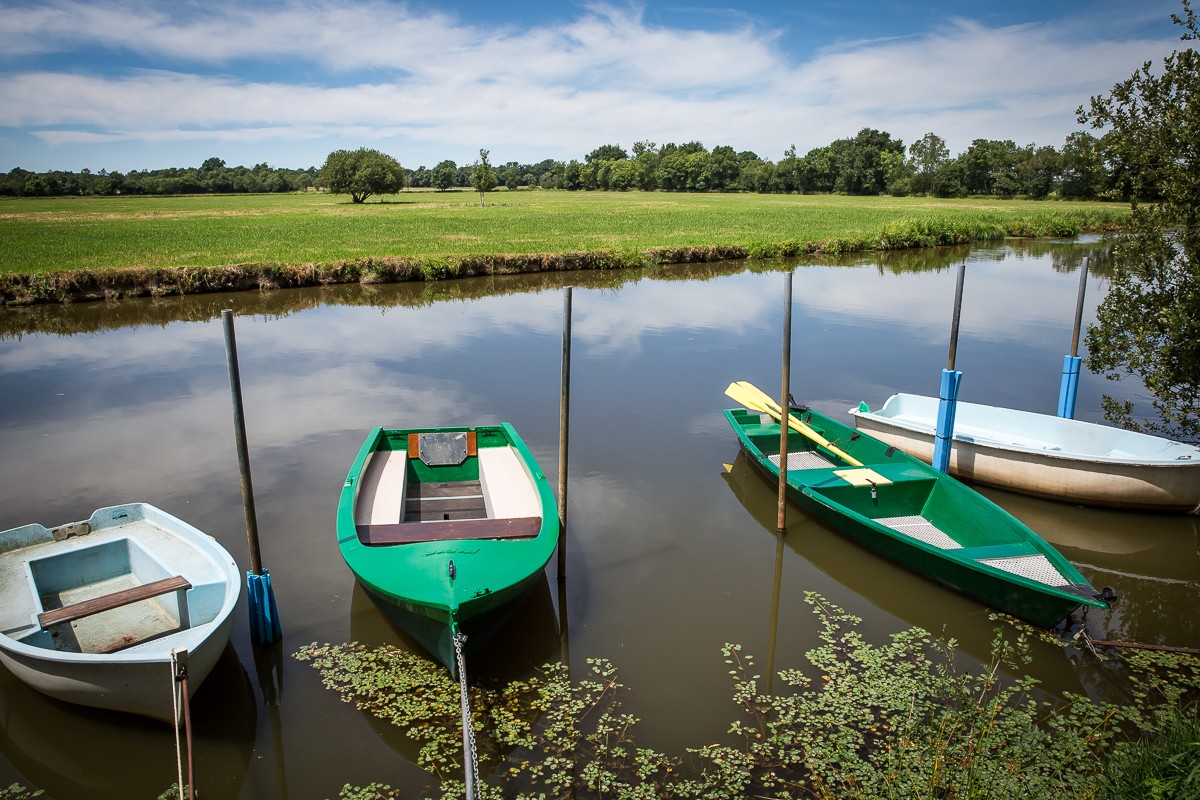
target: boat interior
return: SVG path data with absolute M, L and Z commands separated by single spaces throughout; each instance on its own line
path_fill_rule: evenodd
M 1006 529 L 992 520 L 988 526 L 970 524 L 975 513 L 965 499 L 965 493 L 952 491 L 924 469 L 915 467 L 904 458 L 891 459 L 899 451 L 882 445 L 876 453 L 863 448 L 854 450 L 866 463 L 857 466 L 819 447 L 812 439 L 794 430 L 789 432 L 787 460 L 789 483 L 824 502 L 869 519 L 896 533 L 946 552 L 959 559 L 974 561 L 1053 586 L 1068 586 L 1068 582 L 1014 523 Z M 779 422 L 769 415 L 737 410 L 733 414 L 750 441 L 778 468 L 780 461 Z M 835 434 L 821 429 L 816 421 L 805 420 L 821 437 Z M 835 443 L 842 448 L 848 443 Z
M 515 449 L 506 442 L 479 444 L 475 431 L 409 434 L 405 450 L 377 450 L 370 456 L 362 472 L 355 504 L 355 521 L 360 541 L 368 545 L 389 545 L 431 541 L 471 539 L 515 539 L 535 537 L 541 529 L 540 502 L 527 471 Z
M 52 554 L 27 560 L 27 572 L 35 602 L 34 625 L 18 640 L 27 645 L 64 652 L 92 654 L 121 652 L 213 620 L 221 608 L 226 587 L 219 581 L 196 585 L 167 567 L 134 537 L 117 535 L 86 546 L 59 547 Z

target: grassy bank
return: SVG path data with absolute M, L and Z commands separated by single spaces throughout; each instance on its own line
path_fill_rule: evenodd
M 345 197 L 322 194 L 129 198 L 0 199 L 0 296 L 7 304 L 359 282 L 383 282 L 564 269 L 597 269 L 852 250 L 897 249 L 1000 238 L 1006 235 L 1066 235 L 1113 228 L 1127 215 L 1124 207 L 1081 203 L 732 194 L 518 192 L 493 192 L 481 208 L 476 193 L 407 192 L 356 207 Z

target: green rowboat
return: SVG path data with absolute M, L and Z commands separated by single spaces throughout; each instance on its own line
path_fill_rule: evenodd
M 1081 606 L 1106 608 L 1115 594 L 1097 592 L 1066 558 L 1016 518 L 966 485 L 893 447 L 808 408 L 788 412 L 787 469 L 788 496 L 809 514 L 860 544 L 905 567 L 1007 613 L 1044 628 L 1054 627 Z M 723 411 L 751 462 L 778 482 L 782 414 L 777 403 L 748 383 L 732 383 L 727 393 L 748 408 Z
M 513 427 L 504 423 L 489 426 L 371 430 L 350 469 L 338 503 L 337 534 L 342 557 L 365 590 L 389 617 L 452 672 L 456 672 L 455 636 L 463 634 L 472 651 L 477 651 L 513 611 L 542 572 L 557 544 L 559 524 L 556 502 L 548 480 Z

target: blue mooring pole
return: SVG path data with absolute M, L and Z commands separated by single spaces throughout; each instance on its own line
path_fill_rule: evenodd
M 251 570 L 247 572 L 250 630 L 252 642 L 256 644 L 270 644 L 280 640 L 282 633 L 269 571 L 261 566 L 257 527 L 243 409 L 232 309 L 224 309 L 222 313 L 233 407 L 237 450 L 251 564 Z
M 947 368 L 942 371 L 939 399 L 939 408 L 934 447 L 933 466 L 943 473 L 948 473 L 952 446 L 954 423 L 959 384 L 963 374 L 955 369 L 956 352 L 966 261 L 959 268 L 957 279 L 953 317 Z
M 1082 358 L 1077 355 L 1089 263 L 1089 259 L 1085 256 L 1082 261 L 1072 341 L 1071 353 L 1064 356 L 1057 415 L 1062 418 L 1070 419 L 1074 417 Z

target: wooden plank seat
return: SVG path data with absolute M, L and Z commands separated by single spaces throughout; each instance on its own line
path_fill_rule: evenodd
M 476 519 L 356 525 L 359 540 L 365 545 L 389 545 L 425 542 L 482 539 L 512 539 L 531 538 L 537 536 L 541 529 L 541 517 L 525 517 L 521 518 Z
M 409 485 L 405 499 L 403 522 L 417 522 L 487 518 L 486 503 L 479 480 L 446 482 L 414 483 Z
M 39 623 L 43 629 L 53 625 L 65 623 L 175 591 L 185 591 L 192 588 L 192 584 L 185 578 L 179 575 L 93 598 L 38 614 Z

